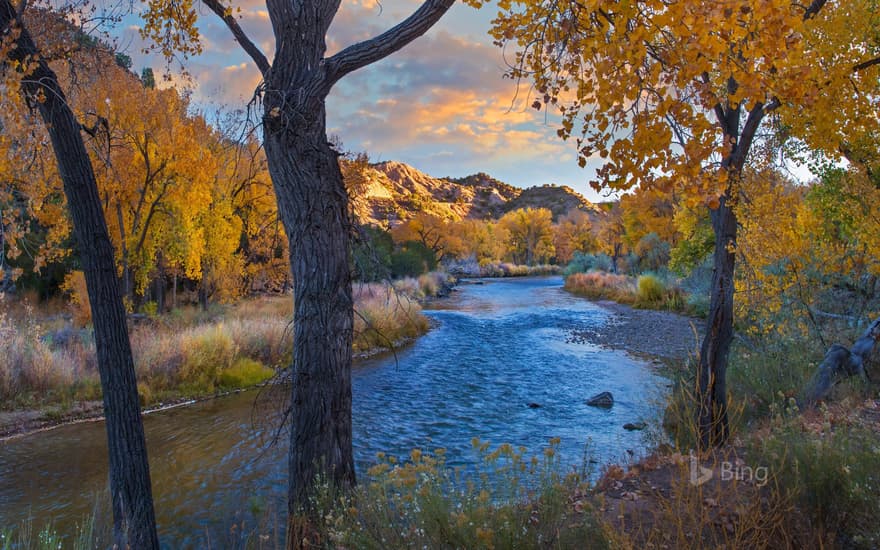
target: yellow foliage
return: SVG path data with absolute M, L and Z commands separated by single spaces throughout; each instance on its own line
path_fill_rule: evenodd
M 90 303 L 83 271 L 73 271 L 66 275 L 63 282 L 60 287 L 62 292 L 69 296 L 69 303 L 73 316 L 73 322 L 75 326 L 84 327 L 92 321 Z

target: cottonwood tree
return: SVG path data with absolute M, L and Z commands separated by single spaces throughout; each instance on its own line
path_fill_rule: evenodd
M 0 0 L 0 58 L 4 78 L 0 88 L 5 94 L 21 93 L 30 106 L 38 111 L 48 131 L 67 199 L 90 300 L 108 436 L 110 489 L 114 521 L 114 537 L 118 548 L 158 548 L 146 447 L 129 338 L 112 245 L 103 214 L 94 171 L 81 132 L 83 128 L 71 109 L 55 74 L 41 54 L 23 19 L 26 2 L 13 4 L 8 0 Z
M 266 6 L 276 44 L 272 62 L 242 30 L 235 16 L 235 7 L 220 0 L 204 0 L 203 4 L 220 17 L 264 78 L 258 90 L 261 100 L 263 141 L 281 218 L 289 240 L 295 304 L 288 505 L 291 517 L 312 507 L 309 498 L 317 477 L 322 477 L 336 487 L 345 488 L 355 483 L 351 419 L 351 374 L 353 311 L 350 259 L 351 223 L 346 190 L 338 161 L 340 153 L 333 148 L 327 137 L 325 100 L 334 85 L 347 74 L 385 58 L 426 32 L 450 7 L 454 0 L 427 0 L 405 20 L 381 34 L 326 57 L 326 34 L 340 6 L 340 0 L 315 0 L 300 2 L 266 0 Z M 150 0 L 144 30 L 167 55 L 190 54 L 200 51 L 196 9 L 191 1 Z
M 537 97 L 534 106 L 554 105 L 562 111 L 561 138 L 576 137 L 581 167 L 594 157 L 605 163 L 598 171 L 597 188 L 624 190 L 637 186 L 679 192 L 687 204 L 706 204 L 710 209 L 715 238 L 714 272 L 709 313 L 697 371 L 698 420 L 701 448 L 723 443 L 728 437 L 726 370 L 732 335 L 737 223 L 735 206 L 743 190 L 742 174 L 761 127 L 774 126 L 834 155 L 846 147 L 848 127 L 877 129 L 878 6 L 871 0 L 793 2 L 786 0 L 611 1 L 607 0 L 504 0 L 492 33 L 499 44 L 516 49 L 510 76 L 533 81 Z

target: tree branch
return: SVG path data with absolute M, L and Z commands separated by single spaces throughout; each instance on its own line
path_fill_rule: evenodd
M 231 8 L 226 8 L 220 4 L 219 0 L 203 0 L 203 3 L 207 6 L 219 17 L 223 20 L 232 33 L 236 41 L 240 44 L 243 49 L 253 60 L 264 77 L 271 67 L 266 57 L 263 53 L 250 39 L 244 32 L 231 12 Z
M 813 0 L 810 4 L 806 9 L 803 18 L 805 21 L 815 17 L 825 4 L 826 4 L 827 0 Z
M 737 171 L 742 169 L 747 155 L 749 151 L 755 135 L 766 113 L 765 106 L 762 102 L 757 102 L 749 112 L 747 119 L 744 125 L 735 151 L 732 156 L 730 164 Z M 766 106 L 775 108 L 774 101 L 772 101 Z
M 869 68 L 876 65 L 880 64 L 880 57 L 875 57 L 875 58 L 868 60 L 853 66 L 853 72 L 858 72 Z
M 349 73 L 378 61 L 399 50 L 415 39 L 422 35 L 436 23 L 448 10 L 456 0 L 426 0 L 418 9 L 405 20 L 382 34 L 373 38 L 350 46 L 337 53 L 326 60 L 327 82 L 330 86 Z

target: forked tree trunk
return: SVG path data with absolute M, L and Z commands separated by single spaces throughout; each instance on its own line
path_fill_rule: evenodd
M 324 103 L 323 98 L 309 107 L 298 110 L 297 123 L 279 127 L 267 125 L 265 149 L 283 223 L 289 237 L 295 308 L 292 396 L 292 423 L 289 462 L 289 512 L 293 517 L 312 511 L 311 497 L 315 481 L 327 481 L 336 489 L 349 489 L 355 482 L 351 424 L 351 375 L 353 315 L 352 289 L 349 256 L 349 231 L 348 198 L 338 163 L 338 156 L 326 140 Z
M 133 362 L 113 250 L 99 196 L 94 172 L 76 120 L 58 83 L 56 75 L 40 57 L 39 52 L 28 31 L 16 21 L 17 13 L 9 0 L 0 0 L 0 32 L 5 39 L 15 24 L 21 31 L 7 61 L 38 60 L 37 67 L 22 83 L 23 91 L 38 108 L 49 133 L 68 203 L 91 306 L 107 429 L 109 453 L 109 479 L 113 513 L 115 542 L 119 548 L 158 549 L 148 462 Z
M 314 482 L 320 478 L 342 490 L 355 483 L 351 423 L 351 378 L 353 311 L 351 285 L 348 198 L 338 163 L 338 155 L 329 145 L 326 133 L 325 99 L 335 83 L 346 75 L 392 54 L 423 34 L 447 12 L 454 0 L 427 0 L 407 18 L 378 36 L 349 46 L 325 59 L 327 32 L 340 6 L 339 0 L 314 0 L 306 3 L 283 0 L 266 0 L 266 6 L 275 38 L 275 52 L 271 63 L 257 45 L 251 41 L 221 0 L 204 0 L 204 4 L 223 20 L 239 44 L 257 65 L 264 79 L 262 87 L 264 145 L 281 218 L 288 236 L 295 305 L 288 506 L 292 520 L 303 512 L 311 516 Z M 300 541 L 288 538 L 291 545 L 298 546 Z
M 706 333 L 702 343 L 697 372 L 697 396 L 698 400 L 697 419 L 701 450 L 722 444 L 728 439 L 729 429 L 726 378 L 726 371 L 733 332 L 733 310 L 735 251 L 737 224 L 735 213 L 730 206 L 729 192 L 721 199 L 719 207 L 710 213 L 715 236 L 714 271 Z

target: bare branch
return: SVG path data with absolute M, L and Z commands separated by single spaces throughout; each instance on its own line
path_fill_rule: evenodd
M 399 50 L 415 39 L 422 35 L 436 23 L 448 10 L 455 0 L 427 0 L 405 20 L 382 34 L 368 40 L 349 46 L 326 60 L 327 76 L 327 82 L 331 85 L 349 73 L 378 61 Z
M 730 162 L 730 166 L 737 170 L 741 170 L 744 164 L 746 156 L 750 149 L 755 135 L 766 113 L 765 106 L 762 102 L 757 102 L 749 112 L 748 116 L 742 130 L 738 144 Z M 771 102 L 766 106 L 771 106 L 775 102 Z
M 240 44 L 242 48 L 254 61 L 263 76 L 269 71 L 270 65 L 266 57 L 263 53 L 250 39 L 244 32 L 231 12 L 231 8 L 226 8 L 220 4 L 219 0 L 203 0 L 203 3 L 207 6 L 219 17 L 223 20 L 232 33 L 236 41 Z
M 875 57 L 875 58 L 868 60 L 858 64 L 853 67 L 853 72 L 858 72 L 869 68 L 876 65 L 880 64 L 880 57 Z
M 825 4 L 826 4 L 827 0 L 813 0 L 810 4 L 806 9 L 803 18 L 805 21 L 815 17 Z

